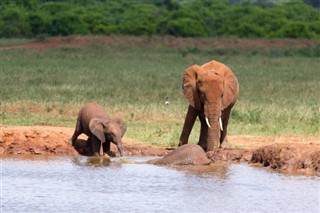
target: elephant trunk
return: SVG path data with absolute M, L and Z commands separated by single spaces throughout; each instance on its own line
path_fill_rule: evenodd
M 116 144 L 118 150 L 121 157 L 124 157 L 125 154 L 124 151 L 122 144 L 122 141 L 120 137 L 120 139 L 118 138 L 115 144 Z
M 220 147 L 220 126 L 218 120 L 218 118 L 214 119 L 210 119 L 211 121 L 211 127 L 208 131 L 208 140 L 207 151 L 211 151 L 215 149 Z
M 124 154 L 124 149 L 122 147 L 118 147 L 118 151 L 119 151 L 121 157 L 124 157 L 125 153 Z
M 218 108 L 219 110 L 216 109 L 216 107 L 207 107 L 209 108 L 205 109 L 206 122 L 209 128 L 208 131 L 208 138 L 207 151 L 211 151 L 215 149 L 220 147 L 220 140 L 222 128 L 221 111 L 219 107 Z M 215 104 L 212 105 L 216 106 Z

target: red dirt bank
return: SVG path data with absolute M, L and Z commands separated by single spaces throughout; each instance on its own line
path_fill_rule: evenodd
M 320 175 L 320 139 L 316 137 L 287 137 L 283 136 L 279 137 L 273 136 L 264 137 L 258 136 L 229 136 L 230 147 L 237 146 L 243 148 L 226 148 L 218 150 L 207 155 L 214 161 L 244 162 L 257 163 L 287 173 L 293 174 Z M 73 133 L 73 128 L 60 127 L 40 126 L 8 127 L 0 126 L 0 150 L 1 156 L 24 155 L 43 155 L 47 156 L 54 155 L 64 155 L 68 156 L 87 155 L 91 154 L 90 146 L 86 142 L 86 136 L 82 135 L 78 140 L 75 149 L 67 142 Z M 127 156 L 162 156 L 170 152 L 170 149 L 156 147 L 145 145 L 124 137 L 124 146 Z M 112 151 L 117 154 L 116 147 L 112 145 Z
M 320 40 L 300 39 L 255 39 L 209 38 L 189 38 L 161 37 L 154 36 L 150 38 L 148 37 L 120 36 L 68 36 L 64 37 L 50 37 L 44 41 L 38 41 L 36 40 L 25 44 L 9 45 L 0 47 L 0 50 L 13 49 L 28 49 L 28 48 L 41 50 L 51 48 L 84 46 L 93 44 L 106 45 L 156 45 L 179 48 L 182 47 L 191 47 L 204 48 L 223 49 L 234 48 L 243 50 L 252 49 L 258 49 L 287 48 L 293 48 L 297 49 L 314 47 L 320 44 Z
M 39 155 L 68 155 L 72 156 L 83 155 L 91 155 L 90 147 L 86 142 L 87 137 L 84 135 L 80 135 L 79 139 L 77 140 L 75 149 L 68 142 L 73 133 L 74 129 L 75 128 L 43 126 L 18 126 L 8 127 L 0 126 L 1 129 L 0 134 L 0 153 L 3 155 L 22 155 L 26 154 Z M 164 155 L 169 151 L 164 148 L 157 148 L 150 146 L 140 144 L 129 139 L 124 139 L 124 147 L 128 156 L 160 156 Z M 110 148 L 115 153 L 117 153 L 115 145 Z

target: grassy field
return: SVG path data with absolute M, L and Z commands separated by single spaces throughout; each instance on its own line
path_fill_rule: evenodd
M 241 50 L 228 54 L 228 52 L 201 51 L 192 49 L 142 45 L 105 45 L 94 43 L 88 46 L 68 47 L 41 50 L 29 49 L 13 49 L 1 50 L 1 75 L 0 79 L 1 99 L 1 119 L 2 125 L 50 125 L 74 127 L 78 110 L 86 102 L 95 101 L 103 105 L 112 117 L 121 117 L 126 120 L 128 127 L 125 137 L 134 139 L 141 142 L 163 146 L 176 145 L 178 142 L 188 104 L 183 95 L 181 88 L 183 70 L 194 64 L 201 64 L 214 59 L 224 63 L 230 67 L 238 78 L 240 85 L 240 97 L 233 111 L 229 127 L 229 135 L 320 135 L 320 57 L 307 57 L 296 54 L 289 56 L 276 53 L 272 54 L 247 54 Z M 191 136 L 191 141 L 197 142 L 199 125 L 197 124 Z M 164 104 L 167 99 L 171 104 Z M 13 43 L 7 41 L 1 43 Z

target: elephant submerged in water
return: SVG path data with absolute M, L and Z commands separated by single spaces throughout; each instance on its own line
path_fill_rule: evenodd
M 206 154 L 202 148 L 198 145 L 194 144 L 187 144 L 177 148 L 165 156 L 159 159 L 157 159 L 151 160 L 146 162 L 150 164 L 161 165 L 209 165 L 211 162 L 211 160 L 207 158 Z
M 78 136 L 83 133 L 89 137 L 87 141 L 91 141 L 92 145 L 92 150 L 94 155 L 102 155 L 110 150 L 110 142 L 115 143 L 120 154 L 120 156 L 124 156 L 124 152 L 122 144 L 122 138 L 126 131 L 126 126 L 123 120 L 119 119 L 111 119 L 100 105 L 95 102 L 90 102 L 83 106 L 80 110 L 78 114 L 77 122 L 75 130 L 73 135 L 71 139 L 72 145 L 74 146 Z
M 78 165 L 93 166 L 99 167 L 102 166 L 111 166 L 113 165 L 120 166 L 123 164 L 151 164 L 155 165 L 174 166 L 202 166 L 211 164 L 212 160 L 208 159 L 205 152 L 199 145 L 193 144 L 187 144 L 177 148 L 166 155 L 164 157 L 150 160 L 141 162 L 137 162 L 129 159 L 123 158 L 112 160 L 107 154 L 102 157 L 98 156 L 88 157 L 83 163 L 83 160 L 78 158 L 74 158 L 74 163 Z
M 217 148 L 220 148 L 223 142 L 226 141 L 228 122 L 231 110 L 237 100 L 239 92 L 239 87 L 238 80 L 230 69 L 225 65 L 216 61 L 211 61 L 200 66 L 198 65 L 194 65 L 186 69 L 184 73 L 182 89 L 185 96 L 189 103 L 189 105 L 178 147 L 188 143 L 189 135 L 198 116 L 201 123 L 200 137 L 198 143 L 205 151 L 211 151 Z

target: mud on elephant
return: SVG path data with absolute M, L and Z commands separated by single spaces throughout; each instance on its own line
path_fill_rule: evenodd
M 209 165 L 211 162 L 211 160 L 207 158 L 206 154 L 202 148 L 198 145 L 194 144 L 188 144 L 181 146 L 171 152 L 162 158 L 148 161 L 147 163 L 151 164 L 160 165 Z
M 217 148 L 221 147 L 221 145 L 226 139 L 228 123 L 231 110 L 237 100 L 239 92 L 239 87 L 237 79 L 230 69 L 225 65 L 216 61 L 211 61 L 200 66 L 194 65 L 186 69 L 184 73 L 182 89 L 185 96 L 189 103 L 188 111 L 185 120 L 182 132 L 180 137 L 179 146 L 188 143 L 189 136 L 197 117 L 199 117 L 201 124 L 200 134 L 198 144 L 206 151 L 211 151 Z
M 126 126 L 123 120 L 119 119 L 111 119 L 107 114 L 102 107 L 95 102 L 90 102 L 81 108 L 78 114 L 77 122 L 75 130 L 73 135 L 71 139 L 72 144 L 74 147 L 78 136 L 83 133 L 89 137 L 87 141 L 91 141 L 92 145 L 92 150 L 94 155 L 101 155 L 101 156 L 105 153 L 110 151 L 110 142 L 114 143 L 117 147 L 120 154 L 120 156 L 124 156 L 124 152 L 122 144 L 122 138 L 126 131 Z

